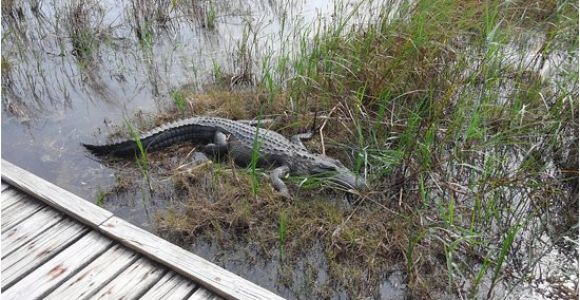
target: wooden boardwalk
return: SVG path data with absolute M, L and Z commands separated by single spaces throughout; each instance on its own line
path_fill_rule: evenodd
M 273 293 L 187 251 L 116 217 L 111 213 L 80 198 L 2 159 L 1 210 L 1 299 L 154 299 L 283 299 Z

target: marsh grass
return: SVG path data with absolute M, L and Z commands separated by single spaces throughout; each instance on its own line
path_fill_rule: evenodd
M 71 53 L 75 58 L 80 67 L 87 70 L 91 67 L 95 67 L 98 56 L 100 45 L 110 39 L 112 29 L 110 24 L 108 25 L 104 24 L 104 17 L 105 13 L 103 8 L 99 2 L 87 1 L 73 1 L 58 9 L 63 9 L 62 16 L 65 21 L 61 21 L 64 29 L 70 41 L 71 48 Z M 60 51 L 59 56 L 64 56 L 68 55 L 66 46 L 62 37 L 59 42 Z M 59 22 L 57 21 L 57 28 Z
M 215 30 L 216 28 L 217 13 L 213 3 L 211 2 L 210 2 L 207 8 L 207 12 L 206 12 L 203 25 L 209 30 Z
M 149 162 L 146 150 L 143 145 L 141 141 L 140 135 L 136 129 L 132 126 L 130 122 L 126 121 L 125 123 L 131 137 L 137 146 L 138 152 L 135 157 L 135 160 L 142 174 L 145 179 L 149 184 L 151 191 L 152 189 L 151 182 L 149 174 Z
M 98 206 L 103 207 L 104 205 L 105 200 L 107 195 L 107 193 L 103 191 L 99 191 L 95 200 L 95 204 Z
M 172 91 L 170 94 L 171 97 L 176 108 L 183 114 L 185 111 L 187 105 L 187 101 L 185 98 L 184 94 L 180 91 Z
M 220 84 L 204 93 L 182 94 L 190 106 L 178 113 L 158 117 L 163 122 L 183 114 L 214 115 L 237 119 L 279 118 L 272 128 L 288 136 L 304 130 L 322 119 L 318 137 L 306 143 L 310 150 L 336 157 L 369 180 L 370 190 L 357 194 L 347 205 L 340 199 L 344 196 L 317 177 L 291 177 L 289 186 L 294 199 L 291 203 L 278 198 L 268 186 L 257 187 L 261 175 L 252 163 L 247 172 L 237 172 L 229 163 L 213 164 L 170 176 L 185 200 L 178 207 L 156 217 L 160 233 L 191 242 L 202 236 L 220 241 L 225 248 L 239 246 L 231 241 L 259 245 L 265 257 L 273 256 L 271 248 L 289 263 L 299 261 L 305 250 L 320 244 L 328 265 L 329 280 L 308 293 L 317 297 L 331 297 L 330 290 L 346 288 L 350 297 L 378 297 L 378 287 L 390 270 L 405 270 L 408 296 L 415 298 L 437 298 L 440 291 L 472 298 L 498 298 L 508 289 L 503 279 L 513 276 L 511 266 L 519 266 L 520 278 L 528 278 L 540 255 L 565 240 L 570 228 L 577 228 L 577 216 L 555 221 L 564 209 L 577 207 L 577 144 L 578 110 L 577 33 L 578 5 L 569 1 L 513 1 L 403 1 L 398 8 L 385 4 L 379 17 L 360 23 L 354 22 L 355 10 L 339 14 L 334 26 L 319 26 L 297 33 L 298 40 L 281 48 L 285 53 L 262 60 L 260 82 L 251 90 L 233 89 L 231 84 Z M 237 51 L 239 59 L 236 66 L 240 74 L 254 74 L 256 27 L 248 27 Z M 518 46 L 531 30 L 542 35 L 539 50 Z M 549 236 L 555 243 L 539 246 L 533 237 Z M 220 65 L 214 61 L 214 77 L 227 79 Z M 560 62 L 549 61 L 556 52 L 567 58 Z M 544 73 L 548 64 L 553 73 Z M 259 139 L 255 139 L 255 149 L 259 149 Z M 258 161 L 255 150 L 251 161 Z M 530 251 L 541 246 L 544 251 Z
M 169 13 L 168 12 L 171 6 L 163 2 L 153 2 L 138 0 L 131 0 L 131 9 L 128 16 L 127 16 L 130 22 L 138 42 L 141 47 L 145 50 L 151 50 L 156 38 L 155 25 L 162 25 L 168 18 Z
M 281 211 L 279 214 L 278 225 L 278 233 L 279 247 L 280 257 L 284 258 L 285 254 L 285 245 L 287 237 L 287 224 L 288 220 L 285 212 Z

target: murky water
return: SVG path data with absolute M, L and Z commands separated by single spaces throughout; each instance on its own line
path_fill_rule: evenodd
M 14 3 L 12 9 L 3 6 L 2 58 L 4 93 L 2 100 L 2 157 L 54 183 L 89 199 L 95 199 L 98 189 L 106 190 L 113 182 L 113 172 L 87 155 L 81 146 L 81 142 L 103 141 L 106 134 L 99 134 L 100 128 L 106 131 L 108 124 L 119 125 L 136 113 L 154 114 L 170 103 L 169 92 L 185 84 L 199 87 L 212 80 L 212 72 L 219 67 L 221 72 L 234 74 L 240 70 L 238 51 L 247 38 L 257 39 L 253 46 L 271 48 L 250 50 L 263 56 L 274 52 L 284 34 L 281 24 L 301 25 L 308 24 L 321 15 L 331 15 L 333 7 L 325 1 L 211 1 L 195 1 L 190 3 L 161 1 L 155 5 L 126 1 L 89 1 L 80 6 L 66 1 L 49 1 L 37 7 L 29 3 Z M 114 208 L 116 213 L 143 226 L 148 227 L 148 221 L 139 209 Z

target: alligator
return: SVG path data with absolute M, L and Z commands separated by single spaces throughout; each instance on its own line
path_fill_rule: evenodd
M 312 153 L 303 145 L 302 140 L 311 137 L 312 133 L 304 133 L 293 136 L 289 139 L 274 131 L 263 128 L 255 124 L 216 117 L 191 117 L 163 125 L 141 135 L 140 140 L 142 146 L 147 152 L 161 149 L 178 143 L 189 142 L 201 146 L 203 153 L 216 157 L 228 155 L 237 164 L 243 166 L 249 165 L 253 159 L 258 167 L 273 169 L 270 174 L 270 179 L 275 190 L 285 197 L 290 198 L 288 188 L 282 179 L 288 175 L 312 175 L 319 174 L 328 175 L 329 180 L 350 191 L 366 188 L 366 182 L 363 177 L 355 174 L 339 161 L 325 155 Z M 128 157 L 136 155 L 139 151 L 137 143 L 131 139 L 127 139 L 108 144 L 100 145 L 83 144 L 83 146 L 96 156 L 102 156 L 109 155 L 119 157 Z

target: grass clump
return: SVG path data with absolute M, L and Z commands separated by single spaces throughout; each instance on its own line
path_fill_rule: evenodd
M 107 196 L 107 193 L 102 191 L 99 191 L 96 198 L 95 203 L 98 206 L 103 207 L 104 205 L 105 200 Z
M 65 6 L 65 10 L 66 22 L 64 22 L 64 27 L 70 38 L 70 42 L 72 47 L 71 53 L 77 60 L 81 67 L 86 67 L 93 66 L 97 57 L 97 52 L 102 42 L 107 39 L 110 35 L 111 28 L 103 26 L 104 15 L 104 11 L 98 2 L 87 1 L 73 1 Z M 61 44 L 61 53 L 58 55 L 65 56 L 65 46 Z
M 135 143 L 138 151 L 135 156 L 135 160 L 139 169 L 146 180 L 149 184 L 151 190 L 153 190 L 149 174 L 150 164 L 148 158 L 147 152 L 141 141 L 140 135 L 130 123 L 126 121 L 126 125 L 129 131 L 131 138 Z
M 187 102 L 182 92 L 180 91 L 174 91 L 170 93 L 170 95 L 173 101 L 176 108 L 182 113 L 184 112 L 186 108 Z

